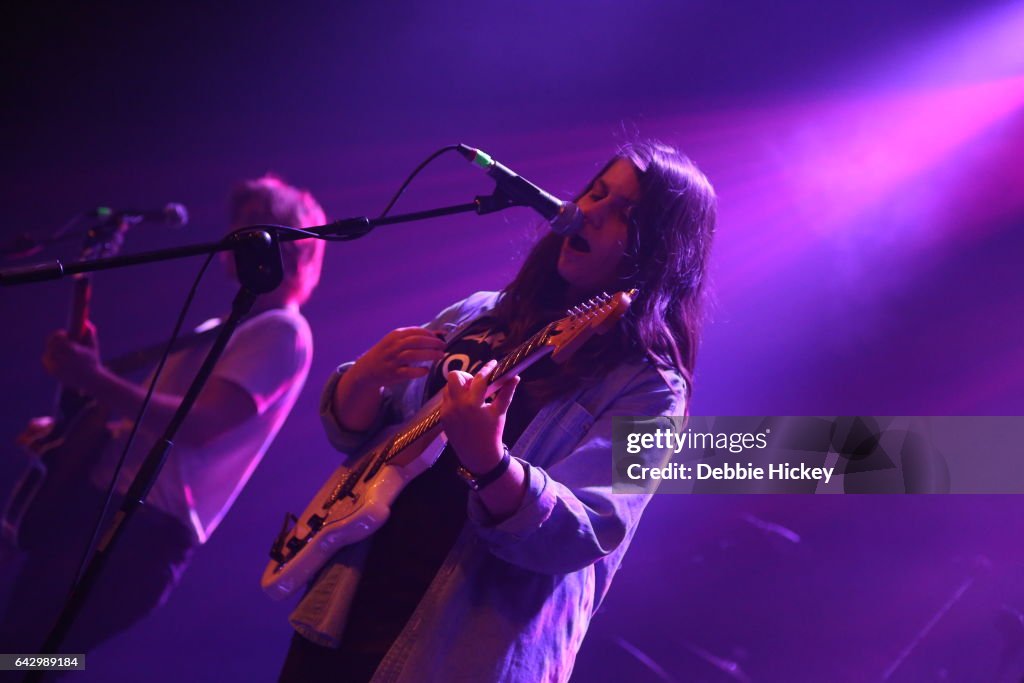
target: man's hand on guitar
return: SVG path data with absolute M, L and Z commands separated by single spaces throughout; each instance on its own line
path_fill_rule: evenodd
M 39 440 L 47 436 L 54 427 L 55 422 L 54 417 L 44 416 L 31 419 L 26 427 L 16 438 L 17 445 L 25 447 L 30 447 Z
M 80 342 L 72 341 L 66 330 L 59 330 L 51 334 L 46 341 L 42 362 L 45 369 L 65 386 L 79 390 L 86 389 L 91 381 L 98 375 L 101 368 L 96 330 L 92 323 L 86 323 L 84 339 Z
M 440 410 L 440 419 L 447 437 L 463 465 L 471 472 L 483 473 L 494 467 L 501 459 L 503 452 L 503 431 L 507 412 L 519 381 L 519 376 L 500 379 L 500 387 L 488 400 L 486 393 L 490 376 L 498 363 L 492 360 L 483 366 L 475 376 L 461 371 L 453 371 L 449 373 Z

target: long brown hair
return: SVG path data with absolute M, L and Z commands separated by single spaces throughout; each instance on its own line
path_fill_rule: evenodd
M 627 357 L 645 355 L 661 367 L 674 369 L 692 386 L 701 325 L 709 255 L 715 229 L 717 201 L 713 187 L 696 165 L 674 148 L 656 141 L 641 141 L 625 144 L 594 178 L 580 197 L 587 193 L 595 180 L 620 158 L 634 165 L 642 193 L 629 218 L 629 243 L 620 267 L 618 289 L 638 288 L 639 292 L 622 324 L 615 331 L 588 343 L 572 358 L 558 377 L 558 386 L 564 389 L 578 381 L 594 380 Z M 520 343 L 544 323 L 564 315 L 564 308 L 577 302 L 566 301 L 567 284 L 557 272 L 557 262 L 563 238 L 550 232 L 533 247 L 515 278 L 504 289 L 493 314 L 509 331 L 507 348 Z

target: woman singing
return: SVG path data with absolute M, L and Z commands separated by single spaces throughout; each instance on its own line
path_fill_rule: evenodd
M 320 408 L 329 439 L 339 450 L 355 458 L 385 425 L 404 421 L 432 394 L 444 391 L 440 417 L 449 445 L 436 464 L 401 492 L 388 522 L 371 539 L 345 549 L 322 571 L 290 620 L 297 630 L 281 674 L 283 681 L 496 681 L 511 682 L 566 681 L 590 621 L 606 593 L 650 495 L 612 493 L 612 417 L 684 414 L 696 356 L 707 263 L 715 226 L 716 200 L 712 186 L 694 164 L 673 148 L 653 141 L 624 145 L 576 200 L 585 220 L 581 232 L 567 239 L 550 233 L 534 246 L 516 277 L 500 292 L 480 292 L 450 307 L 426 326 L 394 329 L 356 361 L 341 366 L 327 383 Z M 639 290 L 629 311 L 612 332 L 590 340 L 562 366 L 546 360 L 504 383 L 490 400 L 483 393 L 497 360 L 573 306 L 601 292 L 632 289 Z

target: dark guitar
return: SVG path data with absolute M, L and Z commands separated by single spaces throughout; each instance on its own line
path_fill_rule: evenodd
M 33 436 L 24 446 L 27 453 L 27 462 L 4 505 L 0 526 L 0 538 L 6 543 L 28 551 L 46 541 L 48 527 L 55 512 L 59 512 L 68 493 L 84 484 L 112 436 L 106 425 L 111 414 L 89 397 L 69 388 L 59 387 L 52 422 Z M 122 245 L 126 224 L 119 221 L 100 224 L 87 231 L 82 253 L 82 261 L 115 255 Z M 93 282 L 84 274 L 75 276 L 67 330 L 71 340 L 81 343 L 87 339 L 87 327 Z

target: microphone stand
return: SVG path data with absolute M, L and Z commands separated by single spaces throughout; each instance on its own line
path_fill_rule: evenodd
M 283 279 L 280 242 L 312 238 L 270 225 L 257 225 L 235 232 L 226 240 L 67 264 L 58 261 L 0 270 L 0 287 L 57 279 L 79 273 L 105 270 L 202 254 L 233 250 L 241 286 L 233 302 L 231 313 L 223 325 L 202 365 L 163 434 L 152 447 L 128 489 L 123 501 L 81 576 L 72 588 L 57 620 L 42 646 L 41 654 L 57 654 L 119 538 L 126 522 L 144 501 L 166 461 L 178 430 L 186 418 L 238 324 L 251 309 L 258 296 L 276 289 Z M 473 202 L 375 219 L 363 217 L 344 219 L 304 231 L 322 237 L 349 240 L 364 236 L 377 226 L 404 223 L 460 213 L 475 212 L 481 215 L 519 205 L 497 187 L 491 195 L 477 196 Z M 27 683 L 41 681 L 45 670 L 35 669 L 29 671 L 24 679 Z
M 222 241 L 203 243 L 144 252 L 136 254 L 65 264 L 59 260 L 10 268 L 0 269 L 0 287 L 59 279 L 71 275 L 206 254 L 234 249 L 234 245 Z M 361 217 L 343 219 L 321 226 L 303 229 L 305 232 L 328 238 L 334 237 L 345 241 L 362 237 L 378 226 L 397 224 L 462 213 L 475 212 L 480 216 L 523 204 L 513 200 L 497 187 L 491 195 L 476 196 L 473 202 L 373 219 Z M 281 231 L 277 238 L 281 241 L 292 241 L 308 238 L 288 231 Z M 279 226 L 248 226 L 253 229 L 265 228 L 274 232 Z

